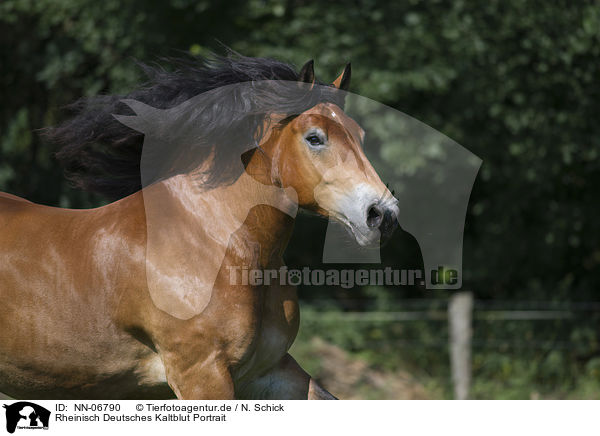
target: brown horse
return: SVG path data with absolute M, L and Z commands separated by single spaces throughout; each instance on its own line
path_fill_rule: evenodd
M 0 391 L 17 398 L 161 398 L 202 399 L 334 399 L 287 354 L 300 325 L 296 289 L 288 285 L 253 286 L 231 281 L 232 267 L 279 268 L 294 222 L 295 206 L 337 219 L 344 224 L 362 246 L 372 244 L 389 235 L 396 225 L 397 204 L 361 150 L 363 130 L 343 112 L 340 96 L 349 86 L 350 67 L 331 85 L 316 83 L 311 61 L 298 74 L 289 66 L 272 60 L 227 57 L 171 72 L 154 71 L 153 84 L 127 96 L 152 106 L 172 107 L 205 92 L 206 111 L 196 118 L 184 118 L 205 131 L 206 148 L 196 149 L 199 159 L 180 158 L 181 149 L 173 146 L 160 175 L 140 176 L 143 136 L 125 125 L 133 126 L 136 118 L 118 97 L 103 97 L 84 107 L 74 119 L 49 133 L 50 138 L 65 144 L 59 155 L 77 185 L 121 199 L 91 210 L 71 210 L 38 205 L 8 194 L 0 194 L 0 293 L 3 307 L 0 316 Z M 283 95 L 257 97 L 257 80 L 292 81 L 307 99 L 300 104 L 302 111 L 290 110 Z M 231 122 L 232 141 L 240 138 L 243 130 L 251 136 L 252 149 L 217 142 L 223 116 L 238 116 L 238 124 Z M 219 109 L 220 88 L 240 83 L 251 85 L 230 99 L 237 108 L 225 112 Z M 258 101 L 278 101 L 264 117 L 255 115 Z M 111 114 L 128 110 L 119 123 Z M 139 116 L 140 104 L 129 102 Z M 242 173 L 231 170 L 241 161 Z M 246 109 L 253 121 L 243 117 Z

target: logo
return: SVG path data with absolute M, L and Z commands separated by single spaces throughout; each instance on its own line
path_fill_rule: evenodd
M 6 428 L 9 433 L 14 433 L 16 429 L 48 429 L 49 421 L 51 412 L 48 410 L 34 403 L 22 401 L 7 405 L 2 405 L 6 410 Z

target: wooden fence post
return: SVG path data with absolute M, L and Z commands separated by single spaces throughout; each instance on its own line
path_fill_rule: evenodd
M 468 399 L 471 382 L 471 350 L 473 307 L 473 294 L 470 292 L 459 292 L 452 295 L 449 302 L 448 309 L 450 359 L 453 385 L 454 387 L 454 398 L 460 400 Z

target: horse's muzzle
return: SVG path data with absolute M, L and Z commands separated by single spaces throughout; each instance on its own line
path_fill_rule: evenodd
M 392 209 L 378 204 L 374 204 L 369 207 L 367 214 L 367 226 L 372 229 L 377 228 L 380 232 L 380 242 L 383 243 L 389 239 L 398 226 L 398 222 L 396 214 Z

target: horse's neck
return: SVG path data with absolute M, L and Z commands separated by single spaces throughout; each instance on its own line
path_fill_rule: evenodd
M 143 189 L 147 231 L 146 262 L 146 273 L 149 291 L 155 305 L 162 310 L 180 319 L 188 319 L 202 312 L 211 300 L 213 292 L 230 286 L 228 274 L 222 282 L 217 280 L 226 265 L 264 267 L 281 262 L 281 256 L 290 234 L 297 208 L 293 193 L 260 183 L 244 173 L 234 184 L 205 191 L 192 176 L 184 175 L 176 176 Z
M 295 192 L 260 183 L 244 172 L 235 183 L 208 190 L 204 189 L 193 176 L 187 175 L 173 177 L 163 182 L 164 192 L 169 198 L 167 202 L 157 201 L 155 205 L 150 204 L 150 208 L 158 208 L 156 212 L 162 215 L 169 213 L 174 223 L 179 222 L 195 230 L 199 237 L 204 236 L 205 242 L 225 250 L 234 242 L 231 237 L 236 236 L 261 247 L 262 252 L 276 251 L 284 248 L 297 211 L 297 202 Z M 146 211 L 149 205 L 145 194 Z M 157 215 L 151 212 L 150 217 Z

